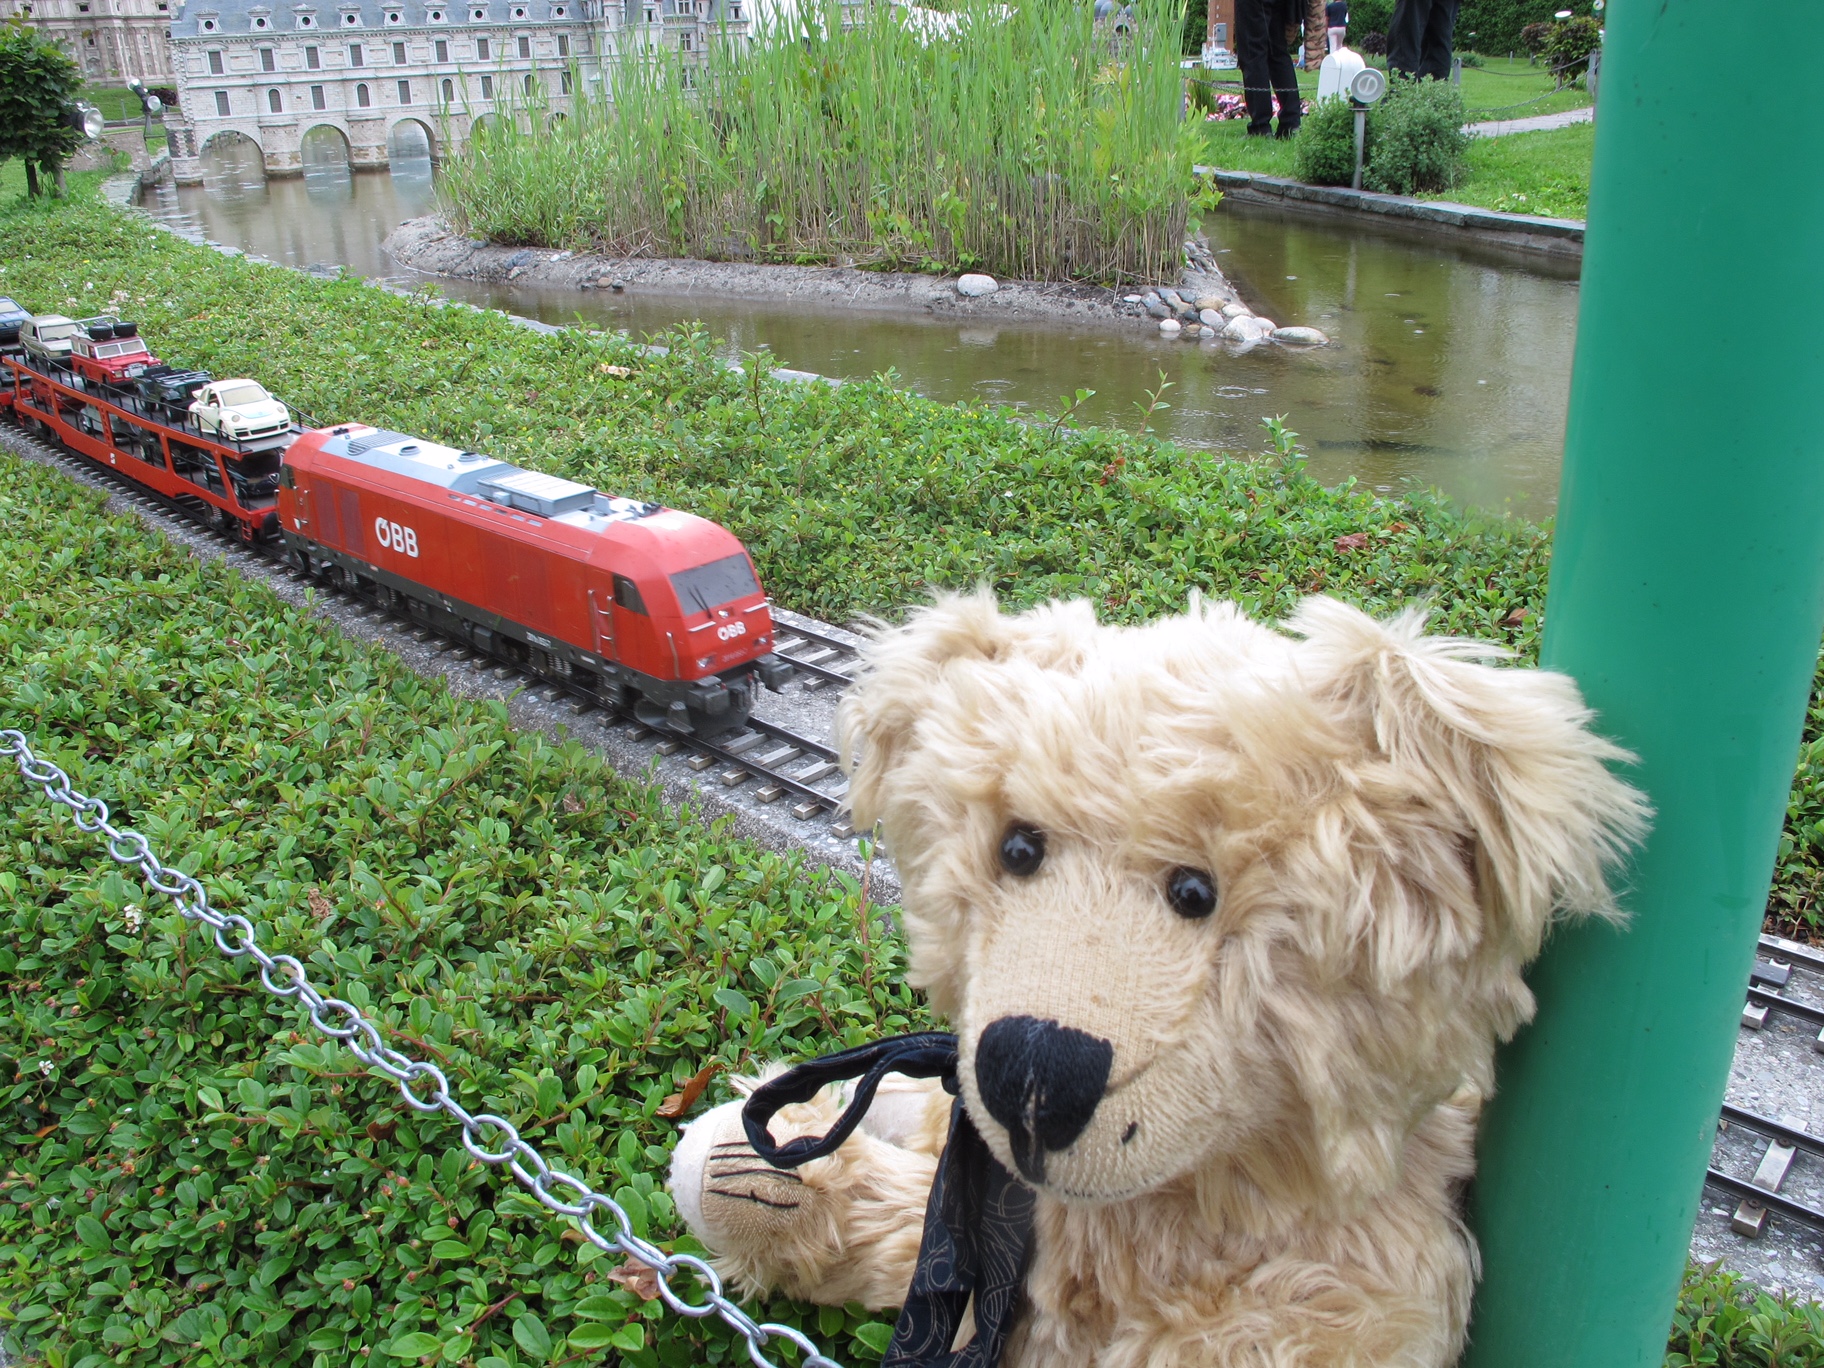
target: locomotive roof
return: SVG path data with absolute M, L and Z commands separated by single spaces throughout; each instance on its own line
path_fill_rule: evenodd
M 333 432 L 321 445 L 322 452 L 461 494 L 469 495 L 576 526 L 589 527 L 605 522 L 630 521 L 663 511 L 660 505 L 604 495 L 588 486 L 541 472 L 529 471 L 477 452 L 463 450 L 389 430 L 370 430 L 353 434 Z
M 371 30 L 425 27 L 433 9 L 448 17 L 447 25 L 456 28 L 477 22 L 471 16 L 477 8 L 487 12 L 481 23 L 513 24 L 581 23 L 583 6 L 571 0 L 473 0 L 306 0 L 302 3 L 267 0 L 180 0 L 170 18 L 170 36 L 176 38 L 253 36 L 276 37 L 290 33 L 305 33 L 330 39 L 340 32 L 352 36 Z M 359 17 L 355 25 L 344 25 L 342 15 L 353 12 Z M 553 12 L 555 4 L 564 4 L 566 13 L 561 18 Z M 399 23 L 387 23 L 388 14 L 399 13 Z M 308 27 L 298 21 L 307 14 L 312 20 Z M 213 29 L 202 28 L 204 18 L 213 22 Z M 264 27 L 256 26 L 255 19 L 264 19 Z

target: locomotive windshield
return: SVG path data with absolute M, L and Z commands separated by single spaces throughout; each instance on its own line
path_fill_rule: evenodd
M 747 555 L 737 554 L 672 575 L 670 579 L 684 612 L 707 612 L 738 598 L 758 591 L 758 585 Z

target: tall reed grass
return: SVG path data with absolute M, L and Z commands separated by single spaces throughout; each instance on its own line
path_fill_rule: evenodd
M 1191 132 L 1180 117 L 1179 0 L 1137 0 L 1125 40 L 1095 22 L 1088 0 L 1023 0 L 1015 7 L 964 0 L 937 33 L 930 14 L 873 0 L 865 8 L 815 0 L 819 7 L 761 21 L 749 41 L 716 40 L 694 69 L 674 50 L 655 47 L 608 62 L 603 91 L 578 95 L 567 119 L 553 121 L 536 105 L 520 105 L 489 126 L 445 169 L 445 203 L 458 228 L 501 242 L 638 254 L 854 264 L 894 269 L 980 269 L 1016 277 L 1117 282 L 1176 274 L 1193 185 Z

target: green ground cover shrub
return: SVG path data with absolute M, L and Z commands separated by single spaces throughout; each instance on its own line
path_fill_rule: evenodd
M 1771 1296 L 1717 1266 L 1691 1265 L 1687 1269 L 1670 1337 L 1664 1368 L 1815 1368 L 1824 1363 L 1824 1306 L 1788 1295 Z
M 851 28 L 837 0 L 821 0 L 779 20 L 764 19 L 749 45 L 713 41 L 701 67 L 682 68 L 672 48 L 610 66 L 601 95 L 579 94 L 564 121 L 551 128 L 543 108 L 513 110 L 444 167 L 444 193 L 462 229 L 507 243 L 781 261 L 843 261 L 895 269 L 979 269 L 1025 278 L 1119 281 L 1176 275 L 1192 187 L 1194 132 L 1180 117 L 1182 82 L 1175 62 L 1116 60 L 1129 49 L 1176 51 L 1182 11 L 1165 0 L 1138 0 L 1132 36 L 1118 45 L 1086 5 L 1049 0 L 1014 7 L 969 0 L 945 16 L 955 32 L 940 36 L 885 5 Z
M 858 1043 L 923 1021 L 903 980 L 900 944 L 875 932 L 855 882 L 749 846 L 663 808 L 652 789 L 619 780 L 591 753 L 512 730 L 501 705 L 459 702 L 382 651 L 351 643 L 218 564 L 204 564 L 54 473 L 0 455 L 0 725 L 25 729 L 41 752 L 207 882 L 216 904 L 251 916 L 270 950 L 298 955 L 321 984 L 381 1018 L 416 1054 L 442 1062 L 467 1107 L 505 1115 L 552 1159 L 622 1200 L 641 1231 L 669 1238 L 676 1224 L 661 1182 L 676 1127 L 654 1111 L 698 1069 Z M 8 1079 L 0 1121 L 0 1303 L 12 1328 L 49 1366 L 416 1363 L 422 1353 L 471 1368 L 519 1368 L 606 1347 L 641 1368 L 740 1361 L 722 1332 L 660 1314 L 533 1202 L 462 1153 L 454 1126 L 405 1110 L 394 1090 L 260 989 L 255 971 L 219 956 L 205 934 L 115 872 L 99 847 L 26 786 L 9 763 L 0 783 L 0 1078 Z M 876 1356 L 884 1329 L 867 1316 L 774 1308 L 852 1361 Z

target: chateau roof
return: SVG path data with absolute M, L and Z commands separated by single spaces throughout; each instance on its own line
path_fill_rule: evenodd
M 431 27 L 461 28 L 474 24 L 582 22 L 583 0 L 302 0 L 178 0 L 170 19 L 170 34 L 173 39 L 223 37 L 320 35 L 331 41 L 337 33 L 371 34 L 377 31 Z

